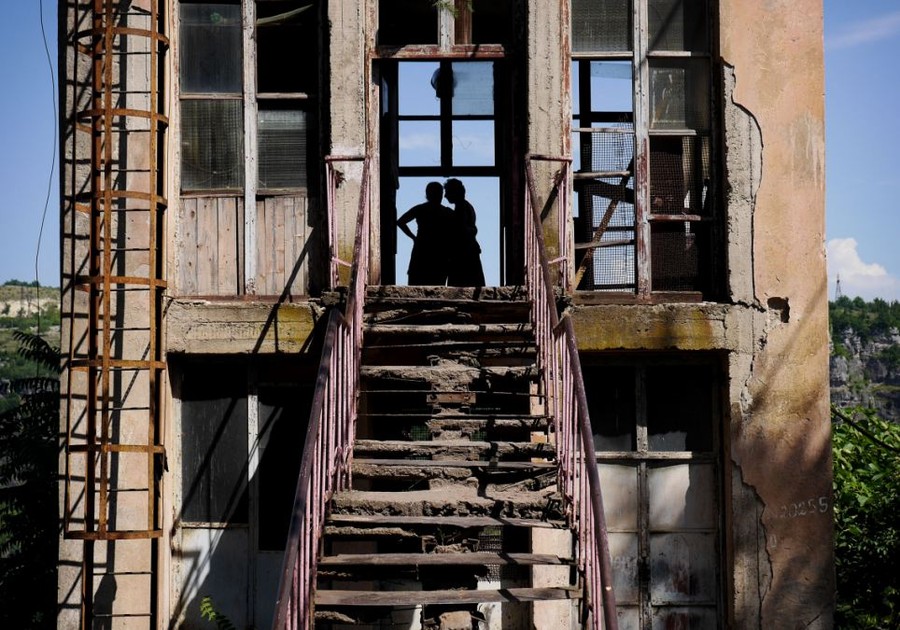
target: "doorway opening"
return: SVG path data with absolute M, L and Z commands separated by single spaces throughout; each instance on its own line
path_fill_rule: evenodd
M 413 206 L 425 202 L 425 187 L 430 182 L 444 183 L 451 178 L 459 179 L 466 188 L 466 199 L 475 208 L 477 234 L 486 286 L 502 286 L 505 282 L 505 265 L 508 219 L 506 184 L 509 175 L 497 162 L 507 143 L 500 132 L 496 112 L 497 93 L 501 92 L 499 60 L 439 60 L 384 61 L 379 65 L 382 91 L 381 144 L 382 280 L 384 284 L 408 285 L 408 267 L 413 242 L 397 227 L 397 219 Z M 442 205 L 454 207 L 445 197 Z M 414 222 L 409 226 L 412 232 L 417 231 Z

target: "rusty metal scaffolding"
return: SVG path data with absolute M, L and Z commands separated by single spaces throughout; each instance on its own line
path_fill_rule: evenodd
M 164 219 L 167 203 L 163 193 L 163 141 L 168 122 L 164 112 L 161 81 L 168 45 L 157 0 L 135 3 L 112 0 L 95 0 L 70 4 L 75 26 L 70 44 L 75 52 L 69 79 L 74 88 L 73 151 L 76 163 L 82 164 L 81 189 L 73 195 L 76 222 L 83 228 L 77 236 L 86 243 L 72 269 L 74 289 L 87 295 L 82 334 L 73 336 L 68 358 L 66 412 L 65 537 L 90 541 L 157 538 L 162 534 L 157 507 L 159 478 L 164 461 L 159 418 L 160 385 L 165 363 L 161 360 L 160 325 L 162 294 L 165 288 L 163 250 Z

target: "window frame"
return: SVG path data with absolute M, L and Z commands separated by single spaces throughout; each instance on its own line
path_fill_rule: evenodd
M 591 259 L 579 273 L 579 264 L 584 256 L 576 256 L 574 267 L 576 275 L 575 296 L 582 303 L 627 303 L 696 302 L 717 297 L 721 290 L 721 204 L 718 199 L 718 143 L 717 98 L 713 85 L 714 71 L 714 0 L 698 0 L 706 16 L 706 29 L 703 50 L 665 50 L 651 48 L 649 16 L 652 0 L 624 0 L 630 11 L 629 15 L 631 31 L 622 49 L 597 50 L 578 50 L 574 30 L 571 39 L 571 82 L 581 91 L 572 104 L 572 138 L 573 152 L 581 151 L 582 135 L 609 131 L 609 126 L 578 124 L 602 112 L 585 112 L 584 105 L 590 102 L 590 73 L 584 71 L 593 62 L 630 62 L 632 71 L 632 98 L 631 119 L 633 138 L 633 165 L 629 172 L 603 173 L 607 176 L 601 179 L 587 167 L 574 172 L 573 204 L 579 204 L 579 188 L 587 182 L 619 177 L 634 203 L 633 239 L 614 238 L 618 245 L 632 246 L 633 282 L 603 289 L 590 281 L 587 289 L 578 289 L 581 273 L 593 273 L 596 262 Z M 664 141 L 670 138 L 681 138 L 686 146 L 693 141 L 695 157 L 706 151 L 704 184 L 701 204 L 709 208 L 704 212 L 655 212 L 651 198 L 652 154 L 655 141 Z M 705 65 L 704 83 L 706 120 L 704 129 L 689 126 L 653 127 L 651 117 L 651 69 L 656 65 L 692 64 L 696 60 Z M 654 253 L 653 232 L 676 228 L 682 224 L 699 243 L 694 280 L 698 285 L 691 289 L 654 288 Z M 589 260 L 597 250 L 592 238 L 580 243 L 575 233 L 575 252 L 589 250 Z M 686 156 L 682 154 L 682 167 L 692 166 Z M 591 222 L 586 230 L 596 236 L 596 229 Z M 690 97 L 685 93 L 685 103 L 691 103 Z
M 311 157 L 317 142 L 316 105 L 318 101 L 315 91 L 266 92 L 258 90 L 257 56 L 257 5 L 266 0 L 220 0 L 213 2 L 198 0 L 179 0 L 178 6 L 179 32 L 182 26 L 181 6 L 188 5 L 217 4 L 239 6 L 241 15 L 241 93 L 208 93 L 184 91 L 181 86 L 181 71 L 177 77 L 179 113 L 183 102 L 194 100 L 232 100 L 242 102 L 243 122 L 241 141 L 243 150 L 241 161 L 243 170 L 242 183 L 236 186 L 185 189 L 183 185 L 184 174 L 183 147 L 179 162 L 179 194 L 183 197 L 196 196 L 244 196 L 245 208 L 253 208 L 258 198 L 285 195 L 308 195 L 315 182 L 315 164 Z M 265 187 L 260 185 L 260 154 L 259 139 L 261 123 L 260 118 L 261 105 L 275 105 L 276 109 L 285 103 L 296 103 L 294 110 L 304 112 L 306 117 L 304 159 L 302 179 L 306 180 L 295 186 Z M 319 12 L 320 4 L 315 0 L 308 0 L 312 5 L 312 11 Z M 180 118 L 181 141 L 184 141 L 184 119 Z M 181 47 L 185 46 L 185 41 L 178 41 Z M 318 42 L 310 45 L 317 48 Z
M 623 576 L 632 571 L 636 577 L 637 603 L 621 597 L 621 604 L 637 610 L 641 629 L 649 629 L 653 624 L 655 611 L 691 608 L 707 611 L 713 610 L 716 618 L 716 629 L 724 627 L 726 613 L 724 571 L 727 565 L 724 540 L 726 529 L 724 478 L 723 434 L 726 418 L 726 359 L 718 353 L 700 353 L 690 356 L 681 353 L 636 356 L 587 354 L 582 356 L 587 389 L 608 398 L 610 389 L 601 382 L 599 369 L 613 370 L 623 378 L 630 371 L 634 376 L 632 405 L 621 407 L 633 413 L 634 421 L 631 449 L 595 447 L 597 464 L 601 471 L 601 477 L 605 477 L 604 467 L 634 468 L 634 492 L 636 524 L 624 527 L 618 521 L 623 513 L 620 506 L 610 509 L 610 505 L 629 493 L 623 484 L 602 483 L 604 488 L 616 488 L 606 500 L 608 513 L 607 530 L 612 543 L 616 537 L 637 536 L 637 548 L 635 557 L 615 556 L 613 561 Z M 688 366 L 706 369 L 711 375 L 704 393 L 709 395 L 709 443 L 699 450 L 652 449 L 648 428 L 651 423 L 650 410 L 653 393 L 648 391 L 648 371 L 667 369 L 678 375 Z M 711 536 L 716 553 L 713 568 L 704 578 L 712 580 L 714 599 L 685 603 L 662 602 L 654 599 L 654 579 L 652 573 L 652 538 L 680 533 Z M 698 472 L 707 469 L 711 481 L 713 522 L 706 526 L 662 527 L 653 524 L 651 491 L 653 471 L 678 466 L 697 467 Z M 598 440 L 598 428 L 602 420 L 595 403 L 589 404 L 595 444 Z M 617 581 L 617 589 L 623 587 L 623 583 Z M 622 476 L 614 475 L 621 483 Z

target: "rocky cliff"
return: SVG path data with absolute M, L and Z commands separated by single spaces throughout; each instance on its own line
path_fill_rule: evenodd
M 874 408 L 886 419 L 900 422 L 900 331 L 893 327 L 889 332 L 876 335 L 864 339 L 852 328 L 845 328 L 832 338 L 830 368 L 831 402 L 841 406 L 862 406 Z

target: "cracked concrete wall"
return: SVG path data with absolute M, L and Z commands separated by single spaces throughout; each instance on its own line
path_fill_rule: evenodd
M 724 71 L 729 233 L 730 284 L 735 302 L 746 302 L 750 309 L 752 352 L 733 352 L 730 357 L 732 513 L 731 541 L 735 575 L 733 601 L 735 624 L 744 628 L 831 628 L 834 581 L 832 538 L 830 419 L 828 397 L 827 289 L 824 244 L 824 86 L 822 0 L 767 0 L 759 4 L 731 0 L 720 2 L 721 50 Z M 751 224 L 747 224 L 746 207 L 752 210 Z
M 725 0 L 719 3 L 727 252 L 727 304 L 612 305 L 575 307 L 572 314 L 580 349 L 586 352 L 633 351 L 710 351 L 726 353 L 728 369 L 725 490 L 727 559 L 724 568 L 729 626 L 743 628 L 832 628 L 834 586 L 826 278 L 824 239 L 824 84 L 821 0 L 767 0 L 759 4 Z

